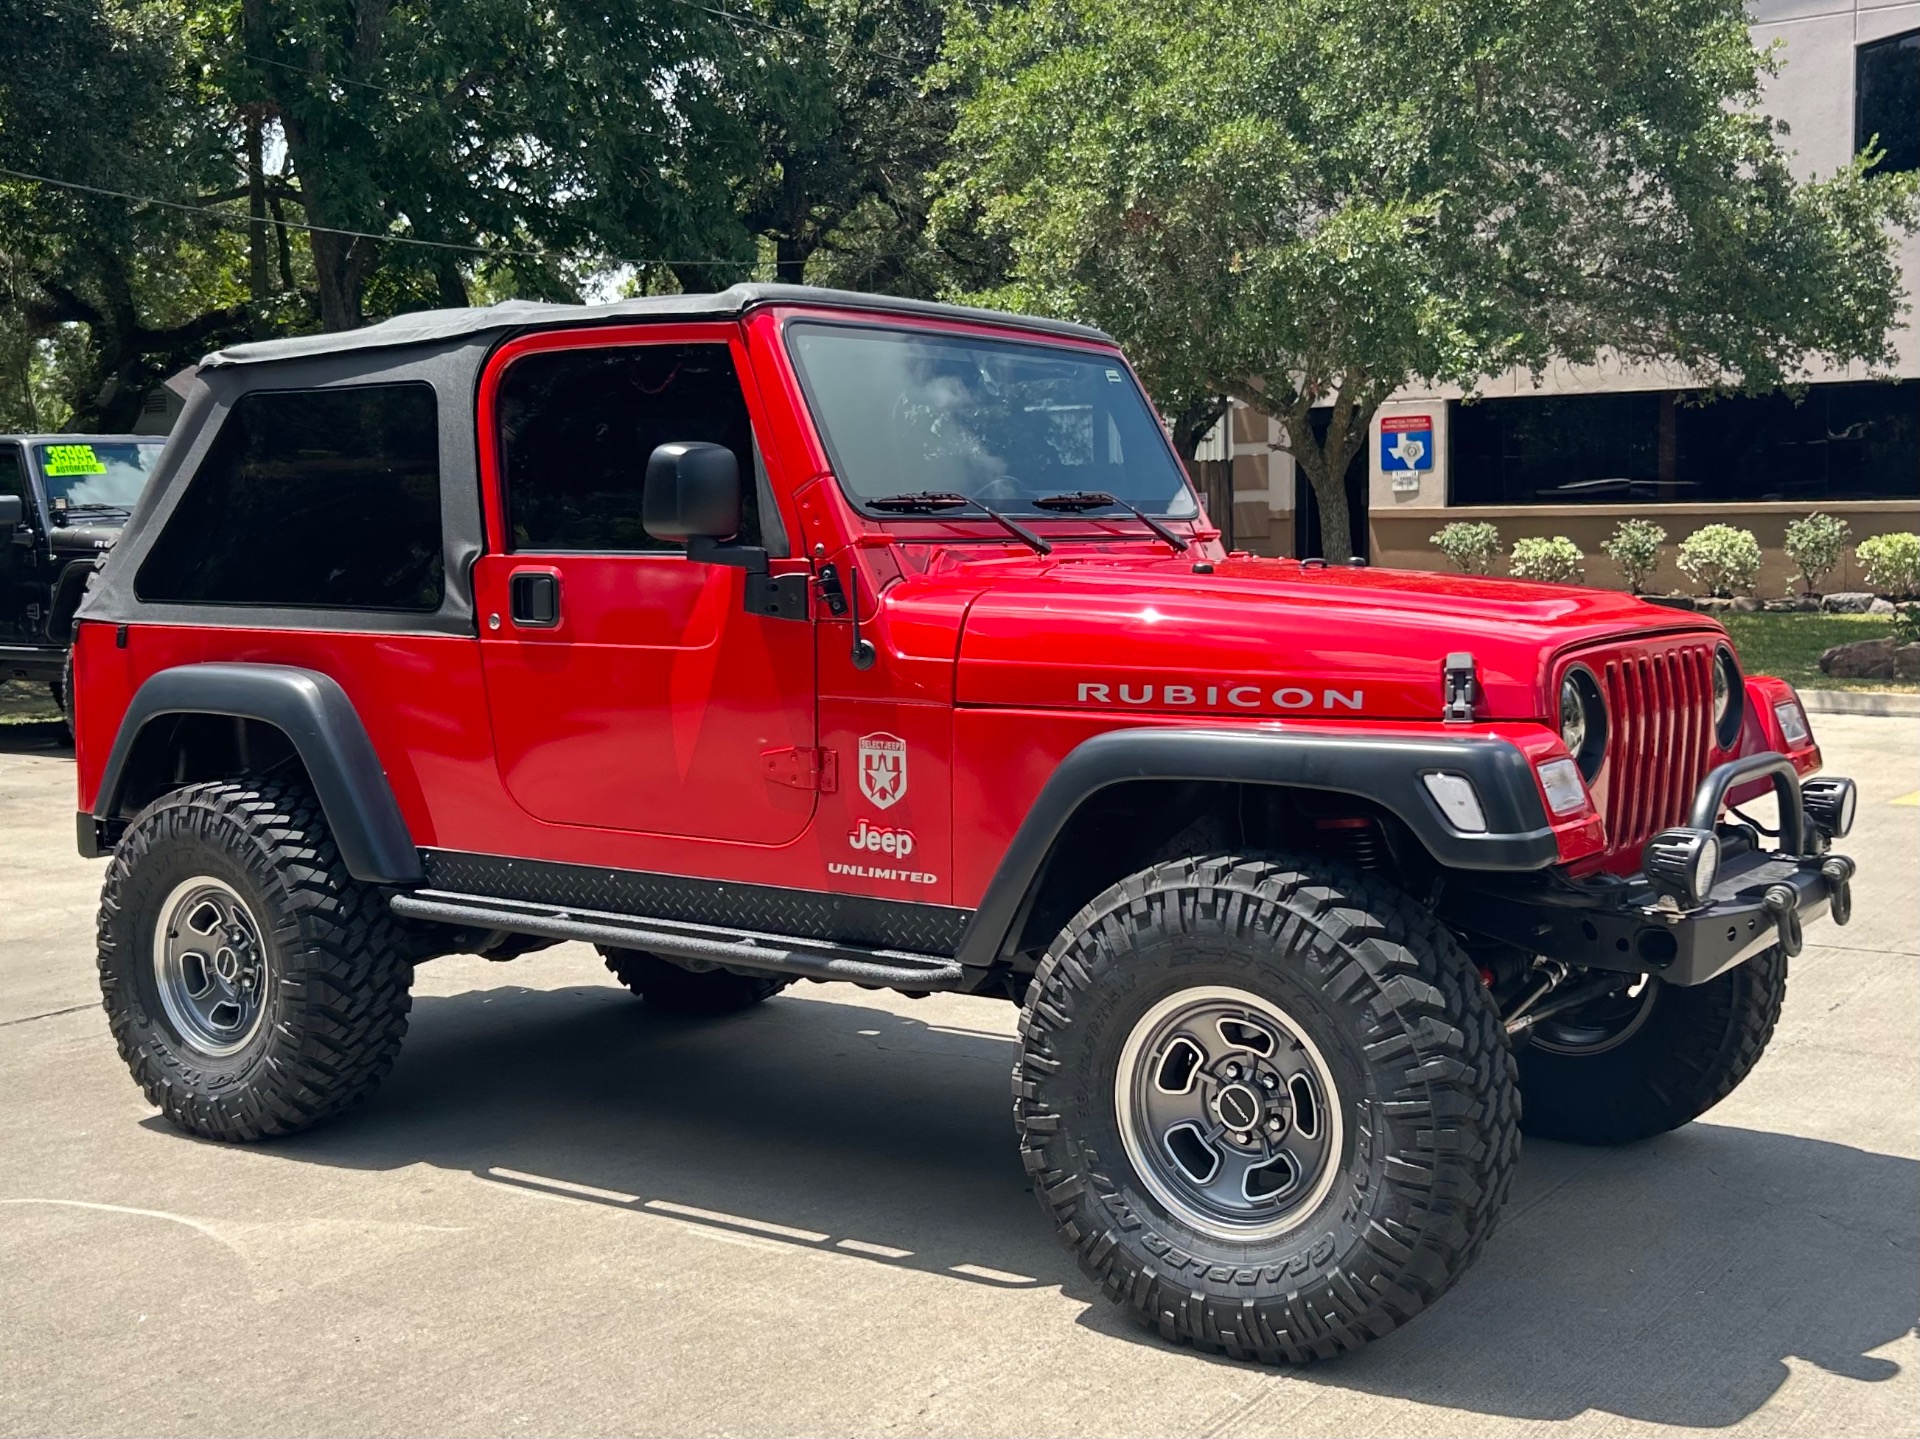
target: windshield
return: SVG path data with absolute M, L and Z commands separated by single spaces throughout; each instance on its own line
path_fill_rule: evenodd
M 840 483 L 856 501 L 935 492 L 966 497 L 1004 511 L 1029 512 L 1045 497 L 1099 491 L 1153 514 L 1185 519 L 1197 515 L 1197 505 L 1151 408 L 1126 368 L 1107 356 L 1045 345 L 821 323 L 795 323 L 787 331 L 790 350 Z
M 163 447 L 163 441 L 146 442 L 81 442 L 40 444 L 35 447 L 49 505 L 55 508 L 110 507 L 130 510 L 139 499 L 148 476 Z

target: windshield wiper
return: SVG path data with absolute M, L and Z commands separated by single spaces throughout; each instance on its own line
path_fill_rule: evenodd
M 1038 498 L 1032 502 L 1035 509 L 1067 511 L 1076 513 L 1107 508 L 1121 508 L 1145 525 L 1160 539 L 1167 543 L 1178 553 L 1184 553 L 1189 547 L 1189 541 L 1137 507 L 1106 492 L 1096 491 L 1077 491 Z
M 1049 554 L 1054 546 L 1030 530 L 999 511 L 975 499 L 958 493 L 925 491 L 873 498 L 863 501 L 868 507 L 888 512 L 913 513 L 933 513 L 962 509 L 976 510 L 997 523 L 1010 534 L 1040 555 Z

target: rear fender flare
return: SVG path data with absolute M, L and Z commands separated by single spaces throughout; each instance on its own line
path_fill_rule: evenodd
M 148 677 L 131 700 L 106 763 L 91 819 L 96 829 L 116 816 L 129 759 L 141 732 L 151 723 L 169 715 L 198 714 L 245 718 L 271 725 L 287 736 L 305 767 L 347 869 L 357 880 L 403 885 L 424 879 L 421 863 L 378 756 L 350 699 L 335 679 L 310 669 L 270 664 L 204 663 L 169 668 Z
M 1098 791 L 1133 780 L 1216 781 L 1263 784 L 1349 794 L 1377 803 L 1401 819 L 1443 868 L 1490 871 L 1535 871 L 1559 862 L 1559 848 L 1528 760 L 1516 744 L 1493 736 L 1404 737 L 1270 731 L 1138 728 L 1104 733 L 1082 743 L 1064 759 L 1042 790 L 1006 853 L 959 946 L 959 956 L 968 966 L 986 966 L 1009 957 L 1021 934 L 1052 848 L 1075 811 Z M 1421 778 L 1437 770 L 1463 774 L 1473 781 L 1486 815 L 1487 833 L 1465 833 L 1448 824 Z

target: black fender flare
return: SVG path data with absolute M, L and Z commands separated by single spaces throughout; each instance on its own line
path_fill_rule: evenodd
M 74 617 L 89 582 L 101 563 L 98 558 L 84 557 L 70 560 L 61 568 L 54 581 L 49 607 L 47 630 L 49 638 L 60 643 L 70 643 L 73 636 Z
M 1441 867 L 1482 871 L 1537 871 L 1559 862 L 1558 847 L 1529 762 L 1517 745 L 1495 736 L 1466 734 L 1420 737 L 1251 729 L 1141 728 L 1110 731 L 1085 741 L 1068 754 L 1045 785 L 1013 839 L 959 945 L 958 955 L 968 966 L 986 966 L 1006 957 L 1022 931 L 1046 860 L 1070 817 L 1086 800 L 1105 788 L 1134 780 L 1215 781 L 1265 784 L 1349 794 L 1377 803 L 1404 821 Z M 1461 773 L 1473 782 L 1486 816 L 1486 833 L 1466 833 L 1449 824 L 1422 781 L 1433 772 Z
M 140 686 L 129 705 L 108 758 L 90 818 L 95 831 L 116 814 L 128 760 L 146 725 L 167 715 L 206 714 L 250 719 L 274 726 L 289 738 L 307 771 L 347 869 L 357 880 L 400 885 L 424 879 L 421 863 L 378 756 L 349 697 L 332 677 L 305 668 L 263 663 L 195 663 L 158 671 Z

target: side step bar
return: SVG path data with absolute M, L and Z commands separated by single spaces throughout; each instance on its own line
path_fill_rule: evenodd
M 911 991 L 962 990 L 972 986 L 959 960 L 932 954 L 853 948 L 824 941 L 445 891 L 423 890 L 394 895 L 389 904 L 393 912 L 405 918 L 644 950 L 664 956 L 705 961 L 714 964 Z

